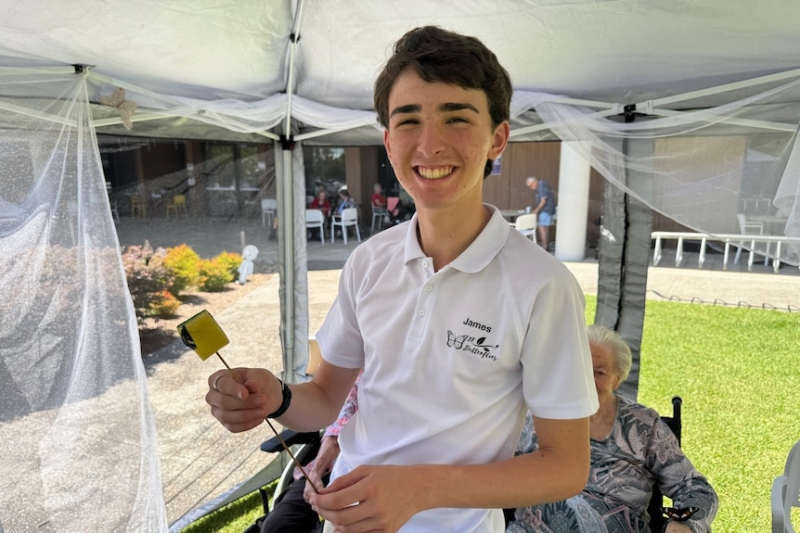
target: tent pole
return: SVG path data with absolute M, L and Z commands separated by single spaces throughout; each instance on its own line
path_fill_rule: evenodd
M 599 245 L 598 288 L 595 323 L 608 327 L 618 332 L 630 346 L 633 358 L 631 372 L 620 388 L 620 393 L 636 401 L 638 391 L 642 329 L 644 320 L 652 222 L 652 212 L 646 205 L 605 179 L 604 191 L 602 227 L 613 239 L 601 237 Z M 628 139 L 623 139 L 621 150 L 623 157 L 621 164 L 625 166 L 631 150 Z M 626 167 L 623 174 L 627 187 L 632 180 L 631 171 Z
M 331 128 L 322 130 L 318 130 L 296 135 L 294 138 L 295 141 L 301 141 L 326 135 L 359 128 L 365 126 L 377 125 L 377 117 L 374 118 L 361 124 L 357 124 L 341 128 Z
M 283 191 L 283 209 L 279 227 L 283 233 L 284 253 L 283 257 L 284 263 L 283 273 L 284 277 L 284 327 L 285 337 L 283 346 L 284 350 L 284 380 L 295 384 L 294 365 L 295 356 L 294 352 L 295 342 L 295 254 L 293 208 L 293 196 L 292 143 L 284 138 L 281 142 L 282 150 L 282 165 L 284 186 Z
M 284 187 L 283 192 L 283 209 L 279 214 L 281 231 L 283 235 L 284 251 L 283 284 L 285 288 L 284 295 L 284 314 L 282 318 L 284 337 L 283 341 L 284 379 L 291 384 L 298 381 L 295 371 L 296 353 L 295 309 L 296 283 L 295 274 L 297 249 L 295 241 L 294 220 L 295 213 L 293 187 L 292 153 L 294 146 L 294 140 L 292 136 L 292 105 L 294 85 L 295 61 L 295 54 L 298 40 L 304 1 L 298 0 L 297 10 L 290 36 L 288 67 L 288 75 L 286 84 L 287 106 L 284 127 L 284 135 L 281 139 Z
M 794 78 L 800 77 L 800 69 L 793 69 L 788 71 L 727 84 L 673 96 L 657 99 L 650 101 L 653 107 L 662 106 L 691 99 L 714 95 L 721 93 L 784 80 Z M 641 103 L 636 106 L 640 108 L 645 107 L 645 103 Z

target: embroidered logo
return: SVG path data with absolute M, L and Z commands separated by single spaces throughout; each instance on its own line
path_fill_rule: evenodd
M 469 352 L 481 356 L 481 358 L 496 361 L 498 357 L 491 351 L 499 347 L 499 345 L 491 345 L 485 344 L 486 337 L 477 338 L 467 334 L 457 335 L 448 329 L 447 332 L 447 346 L 457 350 Z

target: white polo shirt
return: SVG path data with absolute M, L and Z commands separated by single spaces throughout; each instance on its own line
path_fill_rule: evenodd
M 364 464 L 485 464 L 512 458 L 527 408 L 538 418 L 571 419 L 589 416 L 598 409 L 584 319 L 584 299 L 580 287 L 566 267 L 517 231 L 513 231 L 494 206 L 485 206 L 494 213 L 479 237 L 455 260 L 435 274 L 432 260 L 422 252 L 416 234 L 417 218 L 380 233 L 353 251 L 341 274 L 339 293 L 317 337 L 323 358 L 335 366 L 364 369 L 358 392 L 359 411 L 340 432 L 341 453 L 333 471 L 334 478 Z M 500 532 L 504 530 L 502 511 L 479 509 L 435 509 L 416 514 L 400 531 L 404 532 Z

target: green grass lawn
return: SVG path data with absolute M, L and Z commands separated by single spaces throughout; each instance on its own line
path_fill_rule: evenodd
M 720 511 L 714 523 L 714 533 L 771 531 L 770 492 L 773 479 L 782 473 L 789 450 L 800 437 L 800 422 L 798 418 L 800 399 L 800 315 L 766 310 L 729 308 L 661 302 L 648 302 L 644 327 L 639 401 L 664 413 L 671 412 L 670 398 L 677 394 L 683 398 L 683 448 L 698 469 L 708 477 L 720 497 Z
M 225 507 L 198 520 L 181 530 L 181 533 L 241 533 L 263 514 L 263 508 L 261 498 L 257 491 L 230 504 Z
M 696 467 L 707 476 L 720 496 L 720 511 L 714 523 L 714 533 L 750 533 L 771 530 L 770 491 L 773 478 L 782 473 L 789 449 L 800 437 L 800 319 L 800 314 L 756 309 L 738 309 L 703 305 L 648 301 L 643 336 L 639 401 L 665 414 L 671 413 L 671 397 L 677 394 L 683 398 L 683 448 Z M 187 528 L 181 533 L 239 533 L 259 515 L 261 499 L 255 494 L 248 502 L 238 502 Z M 593 323 L 596 301 L 594 296 L 587 296 L 587 322 Z M 249 509 L 250 514 L 243 520 L 231 522 Z

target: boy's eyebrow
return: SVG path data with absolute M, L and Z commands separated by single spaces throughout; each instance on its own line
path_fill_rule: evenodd
M 479 114 L 479 112 L 477 108 L 471 104 L 467 103 L 443 103 L 438 106 L 438 112 L 451 112 L 465 110 L 469 110 Z M 417 113 L 421 112 L 421 105 L 417 104 L 410 104 L 397 107 L 391 111 L 390 116 L 391 117 L 397 114 L 412 113 Z
M 474 106 L 468 103 L 444 103 L 439 105 L 439 111 L 446 112 L 450 112 L 464 110 L 470 110 L 474 112 L 479 114 L 478 109 Z
M 421 112 L 421 106 L 418 104 L 409 104 L 405 105 L 399 106 L 392 110 L 390 114 L 390 117 L 397 114 L 406 113 L 416 113 Z

